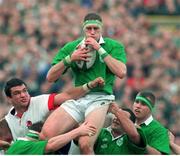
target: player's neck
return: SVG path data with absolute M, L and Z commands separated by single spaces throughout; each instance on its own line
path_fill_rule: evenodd
M 29 106 L 25 107 L 19 107 L 15 108 L 16 112 L 16 114 L 23 115 L 23 113 L 27 111 L 28 107 Z
M 136 118 L 136 124 L 139 125 L 143 124 L 151 115 L 152 114 L 149 114 L 143 118 Z

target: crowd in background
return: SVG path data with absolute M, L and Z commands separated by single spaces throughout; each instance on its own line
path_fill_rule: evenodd
M 180 145 L 180 95 L 180 32 L 180 23 L 174 26 L 173 29 L 166 28 L 151 23 L 147 16 L 148 14 L 174 15 L 180 15 L 180 0 L 136 0 L 134 1 L 124 0 L 39 0 L 0 0 L 0 118 L 2 118 L 9 108 L 3 92 L 3 87 L 5 82 L 12 77 L 19 77 L 29 84 L 31 96 L 43 93 L 57 92 L 67 88 L 72 85 L 72 78 L 70 74 L 66 75 L 53 84 L 46 82 L 46 75 L 51 65 L 51 61 L 57 52 L 59 48 L 68 42 L 77 38 L 82 32 L 81 21 L 86 13 L 91 12 L 97 12 L 102 16 L 104 25 L 104 36 L 108 36 L 121 42 L 125 45 L 128 59 L 127 66 L 128 71 L 126 79 L 121 80 L 117 78 L 114 88 L 115 99 L 120 102 L 122 106 L 131 107 L 136 93 L 144 89 L 152 90 L 155 94 L 157 99 L 155 112 L 154 113 L 156 117 L 161 123 L 175 134 L 177 141 Z

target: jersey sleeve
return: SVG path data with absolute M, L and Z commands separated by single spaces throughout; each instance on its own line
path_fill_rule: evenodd
M 127 61 L 125 50 L 124 45 L 117 43 L 119 44 L 114 45 L 114 47 L 111 53 L 113 58 L 114 58 L 124 63 L 124 65 Z
M 47 140 L 45 141 L 40 141 L 34 142 L 32 143 L 32 147 L 30 151 L 31 151 L 30 154 L 42 155 L 45 154 L 45 148 L 48 142 Z
M 107 50 L 106 47 L 102 47 L 105 48 L 106 52 L 108 53 L 114 58 L 124 63 L 124 65 L 127 61 L 127 59 L 124 45 L 123 44 L 116 41 L 117 40 L 108 39 L 106 43 L 107 43 L 107 47 L 109 47 Z
M 32 97 L 31 96 L 30 104 L 28 109 L 28 113 L 29 115 L 27 116 L 32 116 L 28 118 L 31 118 L 31 121 L 38 121 L 42 120 L 43 121 L 49 114 L 51 109 L 52 110 L 54 108 L 53 104 L 54 100 L 54 96 L 56 95 L 50 94 L 43 94 L 38 96 Z
M 71 55 L 75 49 L 77 45 L 82 39 L 77 39 L 77 40 L 67 43 L 65 46 L 60 49 L 59 50 L 58 52 L 53 59 L 52 63 L 50 64 L 54 65 L 58 63 L 68 55 Z
M 132 142 L 128 137 L 127 135 L 128 145 L 129 150 L 134 152 L 134 154 L 146 154 L 147 153 L 146 148 L 147 144 L 147 140 L 145 135 L 142 129 L 141 128 L 137 128 L 137 130 L 140 136 L 140 144 L 137 145 Z
M 170 153 L 169 142 L 168 132 L 167 129 L 163 128 L 160 128 L 154 131 L 154 135 L 150 141 L 149 140 L 148 144 L 153 147 L 159 151 L 163 154 L 168 154 Z
M 53 59 L 51 63 L 51 65 L 54 65 L 58 63 L 68 55 L 67 53 L 66 55 L 66 47 L 62 47 L 64 48 L 60 49 Z
M 17 141 L 13 144 L 12 144 L 8 150 L 7 149 L 6 155 L 30 155 L 28 154 L 35 155 L 41 155 L 45 154 L 45 148 L 47 144 L 47 141 L 23 141 L 19 140 Z
M 54 93 L 50 95 L 48 101 L 48 107 L 49 111 L 54 110 L 60 106 L 55 106 L 54 103 L 54 99 L 56 95 L 55 93 Z

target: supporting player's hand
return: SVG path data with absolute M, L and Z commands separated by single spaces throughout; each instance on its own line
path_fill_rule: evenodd
M 112 112 L 110 113 L 114 114 L 118 111 L 120 110 L 119 105 L 117 103 L 113 102 L 112 102 L 109 107 L 108 112 Z
M 105 84 L 104 79 L 101 77 L 99 77 L 90 82 L 88 84 L 90 88 L 94 88 L 98 86 L 103 87 Z
M 6 150 L 8 147 L 9 149 L 10 143 L 6 142 L 7 141 L 0 140 L 0 148 L 4 150 Z
M 94 48 L 92 49 L 99 50 L 100 46 L 98 42 L 93 38 L 92 37 L 88 37 L 85 41 L 85 44 L 88 45 L 92 46 Z
M 91 124 L 87 122 L 85 122 L 78 127 L 79 133 L 82 137 L 82 135 L 87 135 L 91 136 L 95 135 L 95 134 L 97 130 L 97 128 Z
M 171 131 L 168 131 L 169 138 L 170 142 L 174 142 L 175 141 L 175 137 Z

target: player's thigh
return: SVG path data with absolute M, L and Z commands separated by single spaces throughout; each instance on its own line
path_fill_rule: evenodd
M 109 106 L 110 105 L 104 105 L 100 107 L 95 108 L 93 111 L 92 111 L 86 116 L 85 121 L 87 121 L 95 126 L 99 129 L 102 128 L 103 124 L 104 124 L 105 118 L 106 117 Z
M 109 106 L 110 105 L 105 105 L 100 107 L 99 107 L 95 109 L 86 116 L 85 121 L 87 121 L 93 125 L 97 128 L 97 133 L 93 136 L 84 136 L 80 137 L 79 141 L 82 142 L 87 142 L 85 141 L 89 142 L 89 144 L 93 146 L 99 133 L 101 128 L 103 127 L 105 119 L 105 117 L 107 113 Z
M 55 110 L 55 111 L 51 113 L 45 122 L 42 129 L 41 134 L 46 137 L 49 138 L 55 136 L 59 134 L 62 134 L 74 128 L 75 125 L 77 125 L 77 123 L 65 110 L 61 107 L 59 107 L 59 108 Z

